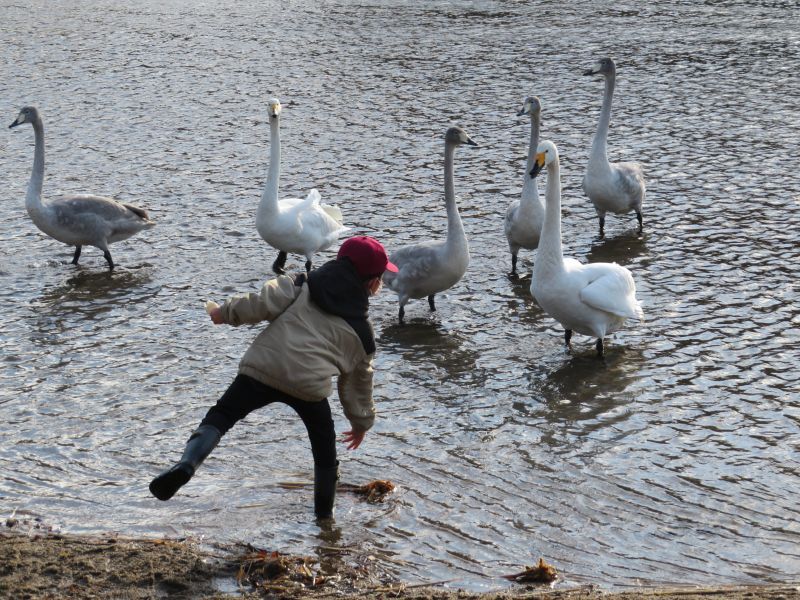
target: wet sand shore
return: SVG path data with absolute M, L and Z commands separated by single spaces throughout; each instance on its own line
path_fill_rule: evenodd
M 216 546 L 183 540 L 126 538 L 114 535 L 98 536 L 65 535 L 35 527 L 20 527 L 7 523 L 0 535 L 0 597 L 20 599 L 129 599 L 174 598 L 178 599 L 271 598 L 398 598 L 422 600 L 507 600 L 530 599 L 580 600 L 631 600 L 639 598 L 657 598 L 661 600 L 686 600 L 716 598 L 739 600 L 800 600 L 800 584 L 753 586 L 719 586 L 661 589 L 643 588 L 618 592 L 605 591 L 596 586 L 560 590 L 544 585 L 517 585 L 501 592 L 478 594 L 437 586 L 411 586 L 395 581 L 384 581 L 372 572 L 367 561 L 344 560 L 332 571 L 329 563 L 325 572 L 312 559 L 281 554 L 248 546 Z

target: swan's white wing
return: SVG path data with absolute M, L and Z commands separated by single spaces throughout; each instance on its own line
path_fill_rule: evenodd
M 311 189 L 306 198 L 296 203 L 293 208 L 297 210 L 305 210 L 313 208 L 319 205 L 321 197 L 317 189 Z
M 285 213 L 290 212 L 297 207 L 305 203 L 307 199 L 293 198 L 285 198 L 280 200 L 278 205 L 280 213 Z
M 325 204 L 321 202 L 321 196 L 317 189 L 311 189 L 305 200 L 299 200 L 293 205 L 298 211 L 303 210 L 310 210 L 319 207 L 331 218 L 341 225 L 343 222 L 343 215 L 341 209 L 336 205 Z
M 338 223 L 341 224 L 343 223 L 343 215 L 341 209 L 336 205 L 332 205 L 321 203 L 320 206 L 328 215 Z
M 298 226 L 297 239 L 306 247 L 306 251 L 312 250 L 316 252 L 326 249 L 332 245 L 340 235 L 348 229 L 330 217 L 319 205 L 318 205 L 298 213 Z
M 635 283 L 629 270 L 616 264 L 600 263 L 592 265 L 584 265 L 583 269 L 590 278 L 590 283 L 580 290 L 580 300 L 596 309 L 611 313 L 621 317 L 643 319 L 644 315 L 640 305 L 635 296 Z
M 279 208 L 282 216 L 292 219 L 299 219 L 301 214 L 306 211 L 315 211 L 319 206 L 320 197 L 319 193 L 316 189 L 312 189 L 309 193 L 306 198 L 302 199 L 294 198 L 284 198 L 279 201 Z

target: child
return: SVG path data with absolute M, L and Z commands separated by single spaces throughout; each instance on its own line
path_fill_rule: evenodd
M 232 298 L 209 313 L 214 324 L 227 323 L 234 326 L 267 320 L 271 323 L 258 335 L 241 360 L 238 375 L 216 405 L 211 408 L 187 442 L 183 455 L 178 463 L 152 480 L 148 489 L 159 500 L 168 500 L 186 483 L 228 430 L 252 411 L 277 401 L 291 406 L 303 421 L 308 431 L 314 462 L 314 509 L 318 518 L 332 518 L 338 472 L 333 419 L 327 398 L 332 390 L 331 377 L 338 376 L 337 386 L 344 413 L 352 428 L 342 438 L 348 449 L 357 449 L 374 422 L 375 411 L 372 396 L 372 360 L 376 349 L 372 325 L 368 319 L 369 298 L 380 291 L 384 271 L 397 272 L 397 267 L 389 261 L 384 247 L 372 237 L 361 236 L 348 239 L 342 245 L 336 258 L 308 274 L 282 275 L 265 283 L 259 292 Z

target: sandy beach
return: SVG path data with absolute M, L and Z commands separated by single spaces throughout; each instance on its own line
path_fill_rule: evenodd
M 800 584 L 752 586 L 718 586 L 675 588 L 641 588 L 623 591 L 608 591 L 594 585 L 565 589 L 543 584 L 519 584 L 500 592 L 477 594 L 449 588 L 441 583 L 428 586 L 411 586 L 399 581 L 382 581 L 374 575 L 366 561 L 343 561 L 335 572 L 323 572 L 312 559 L 246 546 L 199 545 L 189 540 L 135 539 L 113 535 L 81 536 L 56 533 L 39 524 L 7 522 L 0 536 L 0 597 L 19 599 L 133 599 L 170 598 L 182 599 L 267 598 L 400 598 L 424 600 L 458 600 L 540 599 L 569 600 L 658 598 L 662 600 L 684 600 L 718 598 L 738 600 L 788 600 L 800 598 Z

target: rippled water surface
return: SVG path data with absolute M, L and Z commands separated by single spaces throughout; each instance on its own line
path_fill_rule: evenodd
M 369 551 L 386 571 L 410 582 L 447 580 L 473 590 L 503 588 L 505 574 L 544 555 L 573 584 L 589 581 L 611 586 L 658 583 L 784 582 L 800 573 L 799 453 L 800 265 L 800 39 L 791 2 L 379 2 L 163 2 L 3 3 L 0 114 L 10 124 L 23 104 L 37 105 L 44 117 L 47 147 L 45 197 L 61 191 L 106 194 L 148 208 L 158 227 L 111 247 L 119 267 L 109 276 L 99 250 L 86 247 L 79 267 L 70 264 L 71 250 L 38 232 L 24 210 L 24 196 L 33 156 L 33 133 L 27 124 L 0 135 L 0 419 L 0 511 L 39 515 L 65 530 L 243 540 L 271 549 L 325 555 L 331 547 Z M 436 314 L 421 300 L 407 306 L 408 326 L 396 325 L 396 299 L 388 289 L 372 303 L 379 344 L 375 392 L 380 418 L 360 450 L 341 453 L 344 483 L 390 478 L 399 488 L 386 504 L 368 505 L 342 492 L 334 530 L 321 532 L 312 519 L 310 487 L 287 488 L 286 483 L 311 481 L 311 458 L 301 423 L 283 406 L 257 412 L 232 430 L 192 483 L 170 503 L 158 503 L 146 491 L 149 479 L 178 455 L 188 434 L 231 379 L 255 329 L 211 327 L 200 301 L 251 290 L 264 281 L 275 254 L 254 231 L 254 214 L 266 173 L 269 143 L 265 101 L 275 95 L 284 103 L 282 195 L 304 196 L 312 186 L 342 207 L 352 232 L 378 235 L 390 248 L 443 234 L 442 137 L 447 126 L 460 123 L 481 146 L 456 152 L 456 188 L 473 258 L 464 280 L 439 298 Z M 542 136 L 557 142 L 562 158 L 564 251 L 581 261 L 617 261 L 633 271 L 648 320 L 609 337 L 606 362 L 594 358 L 593 340 L 576 334 L 572 355 L 564 353 L 560 327 L 534 304 L 525 279 L 511 283 L 501 216 L 520 190 L 530 124 L 515 115 L 531 93 L 543 99 Z M 637 238 L 633 216 L 607 218 L 605 240 L 598 240 L 596 216 L 579 188 L 602 97 L 602 81 L 580 75 L 604 54 L 619 66 L 609 142 L 610 159 L 642 162 L 648 178 L 644 235 Z M 338 402 L 333 403 L 338 431 L 347 427 Z M 534 255 L 523 250 L 520 265 L 529 274 Z

